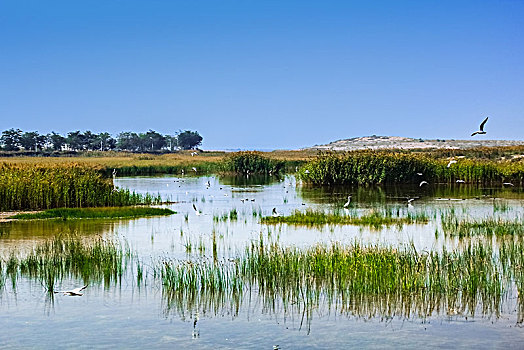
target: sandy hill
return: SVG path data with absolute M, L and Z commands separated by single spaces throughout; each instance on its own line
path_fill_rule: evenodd
M 463 149 L 477 147 L 517 146 L 524 145 L 524 141 L 506 140 L 486 140 L 481 138 L 470 140 L 440 140 L 418 139 L 394 136 L 378 136 L 375 135 L 371 136 L 359 137 L 335 141 L 324 145 L 317 145 L 305 149 L 314 150 L 327 150 L 346 151 L 364 149 L 436 149 L 440 148 L 453 149 Z

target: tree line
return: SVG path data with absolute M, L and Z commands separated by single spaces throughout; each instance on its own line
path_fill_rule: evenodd
M 61 151 L 67 150 L 78 151 L 106 151 L 113 150 L 137 152 L 168 151 L 174 151 L 180 149 L 193 149 L 201 145 L 203 139 L 198 132 L 189 130 L 177 132 L 175 135 L 163 135 L 155 131 L 151 130 L 144 133 L 126 132 L 121 132 L 115 138 L 107 132 L 95 133 L 88 131 L 83 132 L 79 131 L 68 132 L 65 136 L 55 132 L 47 134 L 40 134 L 36 131 L 24 132 L 22 130 L 13 128 L 8 130 L 3 131 L 0 138 L 0 148 L 5 151 L 16 151 L 23 150 L 39 152 L 44 150 Z

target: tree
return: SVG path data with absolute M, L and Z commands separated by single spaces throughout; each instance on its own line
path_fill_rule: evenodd
M 178 135 L 177 142 L 178 147 L 182 148 L 183 149 L 192 149 L 201 145 L 203 138 L 195 130 L 195 132 L 187 130 Z
M 14 128 L 7 130 L 2 132 L 2 136 L 0 138 L 1 143 L 3 144 L 3 148 L 7 151 L 17 151 L 21 145 L 20 142 L 22 135 L 22 130 L 18 129 L 12 129 Z
M 140 134 L 141 137 L 143 141 L 142 147 L 143 151 L 150 150 L 150 151 L 159 150 L 166 146 L 166 137 L 161 134 L 157 132 L 150 129 L 147 133 L 143 134 Z
M 130 132 L 121 132 L 117 137 L 117 148 L 121 150 L 136 151 L 139 149 L 140 145 L 140 141 L 139 137 L 136 133 Z
M 66 143 L 66 138 L 58 134 L 58 133 L 53 132 L 47 135 L 47 142 L 52 145 L 53 150 L 58 151 L 60 151 L 65 143 Z
M 112 138 L 110 134 L 106 132 L 101 132 L 97 137 L 96 143 L 98 148 L 102 151 L 105 151 L 114 149 L 116 145 L 116 142 L 114 138 Z
M 84 136 L 80 131 L 76 131 L 74 132 L 69 132 L 67 135 L 67 143 L 72 150 L 82 150 L 84 146 Z
M 39 135 L 39 133 L 37 132 L 25 132 L 20 138 L 20 143 L 22 147 L 26 150 L 33 150 L 36 152 L 38 149 L 42 149 L 45 144 L 46 139 L 44 135 Z

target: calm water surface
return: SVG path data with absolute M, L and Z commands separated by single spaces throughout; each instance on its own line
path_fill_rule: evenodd
M 101 237 L 126 241 L 142 261 L 154 263 L 163 259 L 205 259 L 211 254 L 213 233 L 217 239 L 218 255 L 225 258 L 238 256 L 249 243 L 262 237 L 287 245 L 307 247 L 319 242 L 342 242 L 399 246 L 412 244 L 419 250 L 460 249 L 460 241 L 438 234 L 440 214 L 452 211 L 457 215 L 469 218 L 497 217 L 522 220 L 524 216 L 524 195 L 521 189 L 486 188 L 466 186 L 450 186 L 366 188 L 309 188 L 298 184 L 294 177 L 274 178 L 239 178 L 210 176 L 206 177 L 148 177 L 118 178 L 115 185 L 142 193 L 158 193 L 171 204 L 164 205 L 178 213 L 173 216 L 123 220 L 40 221 L 4 223 L 0 225 L 0 253 L 6 255 L 15 249 L 23 253 L 35 245 L 60 233 L 72 233 L 87 240 Z M 307 314 L 298 306 L 284 310 L 278 306 L 269 309 L 253 292 L 250 298 L 244 298 L 237 309 L 226 302 L 215 308 L 184 310 L 170 308 L 164 300 L 160 282 L 153 279 L 138 288 L 132 276 L 126 276 L 120 285 L 106 287 L 95 285 L 89 286 L 82 297 L 55 296 L 54 300 L 49 300 L 43 287 L 33 281 L 19 280 L 15 291 L 7 285 L 0 297 L 0 348 L 88 348 L 99 347 L 137 348 L 272 349 L 277 345 L 281 349 L 313 348 L 330 349 L 355 347 L 378 348 L 390 347 L 401 348 L 437 347 L 446 348 L 524 348 L 524 331 L 517 322 L 516 296 L 510 293 L 498 317 L 480 312 L 473 318 L 442 311 L 424 319 L 415 314 L 386 317 L 378 313 L 345 312 L 322 304 Z M 275 207 L 281 215 L 287 215 L 298 209 L 341 210 L 348 194 L 352 194 L 352 216 L 377 210 L 392 210 L 401 214 L 424 212 L 430 217 L 430 223 L 378 229 L 353 226 L 304 227 L 260 224 L 260 216 L 268 216 Z M 67 280 L 57 283 L 64 288 L 80 285 L 82 281 Z M 224 218 L 234 209 L 239 213 L 237 219 Z M 417 197 L 412 208 L 406 204 L 408 198 Z M 193 205 L 202 213 L 198 216 Z

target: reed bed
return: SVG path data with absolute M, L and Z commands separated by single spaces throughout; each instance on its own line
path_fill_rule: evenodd
M 495 236 L 499 237 L 506 236 L 517 236 L 524 237 L 524 223 L 521 219 L 517 219 L 510 221 L 499 218 L 492 218 L 472 220 L 470 219 L 460 219 L 453 215 L 442 215 L 441 220 L 443 232 L 447 235 L 452 236 L 457 236 L 461 238 L 466 237 L 480 236 L 491 237 Z
M 491 248 L 480 244 L 472 244 L 460 251 L 427 252 L 421 253 L 410 247 L 399 249 L 379 247 L 363 247 L 357 244 L 347 246 L 336 243 L 315 246 L 305 249 L 282 247 L 275 243 L 264 244 L 262 240 L 251 244 L 240 258 L 217 263 L 206 260 L 199 262 L 166 262 L 162 268 L 163 292 L 169 306 L 180 312 L 202 308 L 211 312 L 222 312 L 224 307 L 238 309 L 245 297 L 251 299 L 251 293 L 255 292 L 262 301 L 265 310 L 286 313 L 297 307 L 308 313 L 322 305 L 340 312 L 368 318 L 379 316 L 425 317 L 435 314 L 462 315 L 474 315 L 480 310 L 483 316 L 498 316 L 504 299 L 515 275 L 515 264 L 522 262 L 522 252 L 515 246 L 508 245 L 507 255 L 516 255 L 511 259 L 507 258 L 506 269 L 502 269 L 495 253 Z
M 304 212 L 297 210 L 288 216 L 279 216 L 277 217 L 269 216 L 261 218 L 261 223 L 268 224 L 278 224 L 283 223 L 295 225 L 301 225 L 310 226 L 331 224 L 340 225 L 348 225 L 369 226 L 377 229 L 383 226 L 400 225 L 404 224 L 427 223 L 430 219 L 423 213 L 408 213 L 404 216 L 393 216 L 392 211 L 373 211 L 365 215 L 359 216 L 345 215 L 338 212 L 327 213 L 323 211 L 309 209 Z
M 263 155 L 261 152 L 246 151 L 244 152 L 236 152 L 227 157 L 224 162 L 224 171 L 240 174 L 264 174 L 266 175 L 277 174 L 283 170 L 285 166 L 285 162 L 280 160 L 272 159 Z
M 10 280 L 15 291 L 17 280 L 21 277 L 40 282 L 51 295 L 55 289 L 55 284 L 64 280 L 82 280 L 84 284 L 103 283 L 106 287 L 120 282 L 129 263 L 133 261 L 134 256 L 128 246 L 98 239 L 90 243 L 86 243 L 73 236 L 56 236 L 56 237 L 37 246 L 28 254 L 21 256 L 14 251 L 6 259 L 0 259 L 0 283 L 5 284 L 6 280 Z
M 10 210 L 47 209 L 65 207 L 125 206 L 141 204 L 151 204 L 158 200 L 150 195 L 139 195 L 123 189 L 115 189 L 110 178 L 104 178 L 97 168 L 73 164 L 56 166 L 52 165 L 18 165 L 0 164 L 0 210 Z
M 461 159 L 448 167 L 448 160 L 435 159 L 422 154 L 395 152 L 371 151 L 337 153 L 331 152 L 321 154 L 306 164 L 299 172 L 299 176 L 304 182 L 316 185 L 362 185 L 373 184 L 418 183 L 423 180 L 435 183 L 455 183 L 457 179 L 470 183 L 495 183 L 512 182 L 516 184 L 524 184 L 524 161 L 500 161 Z
M 137 207 L 104 207 L 100 208 L 64 208 L 50 209 L 37 213 L 28 213 L 18 214 L 10 217 L 10 219 L 28 220 L 39 219 L 83 219 L 88 218 L 92 219 L 101 218 L 132 218 L 152 216 L 163 216 L 175 214 L 175 212 L 169 209 L 165 208 Z

